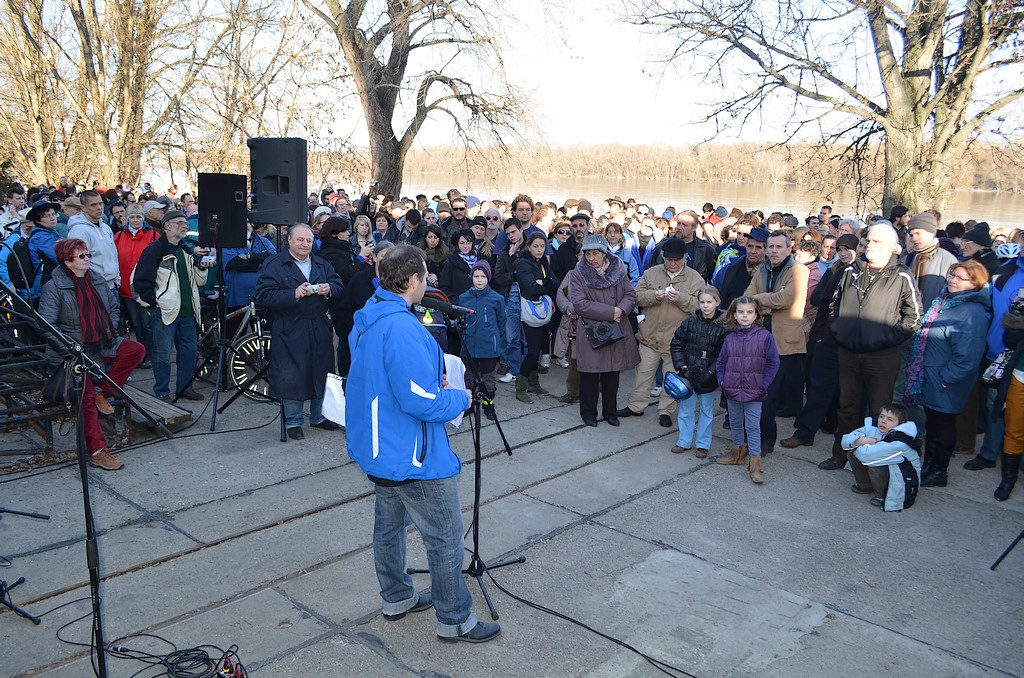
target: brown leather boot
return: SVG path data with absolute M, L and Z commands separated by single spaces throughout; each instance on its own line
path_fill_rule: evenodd
M 744 446 L 739 446 L 735 445 L 730 447 L 730 453 L 728 457 L 720 457 L 716 459 L 716 463 L 722 465 L 743 465 L 745 456 L 744 451 Z
M 748 472 L 752 481 L 756 484 L 761 484 L 764 482 L 763 467 L 763 461 L 761 456 L 750 456 L 748 463 Z

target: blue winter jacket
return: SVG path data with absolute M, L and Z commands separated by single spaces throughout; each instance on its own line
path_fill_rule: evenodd
M 1005 280 L 998 280 L 997 284 L 991 285 L 992 299 L 992 320 L 988 330 L 986 359 L 990 361 L 995 360 L 1004 349 L 1002 319 L 1008 310 L 1012 302 L 1017 296 L 1019 289 L 1024 288 L 1024 256 L 1019 256 L 1014 261 L 1002 267 L 998 274 L 1000 278 L 1005 277 Z
M 41 294 L 42 280 L 42 257 L 48 259 L 53 268 L 59 266 L 55 252 L 55 244 L 60 239 L 55 230 L 37 226 L 33 228 L 29 235 L 28 246 L 35 275 L 33 280 L 32 293 L 37 297 Z
M 473 309 L 476 313 L 467 317 L 464 352 L 469 358 L 495 358 L 501 355 L 501 338 L 505 321 L 506 307 L 505 300 L 488 286 L 481 290 L 471 288 L 460 296 L 457 303 L 462 306 Z
M 976 291 L 972 290 L 956 293 L 965 299 L 960 305 L 942 311 L 932 323 L 929 330 L 924 359 L 924 379 L 922 393 L 924 407 L 948 414 L 960 414 L 964 409 L 969 395 L 979 376 L 979 367 L 985 351 L 985 337 L 988 330 L 991 305 L 989 287 Z M 948 292 L 939 296 L 943 299 L 948 298 Z
M 461 468 L 461 459 L 452 451 L 444 425 L 469 407 L 469 399 L 465 391 L 442 388 L 443 355 L 437 343 L 413 314 L 401 296 L 379 288 L 354 316 L 354 327 L 348 338 L 352 359 L 346 391 L 347 452 L 368 476 L 395 481 L 440 479 L 457 475 Z

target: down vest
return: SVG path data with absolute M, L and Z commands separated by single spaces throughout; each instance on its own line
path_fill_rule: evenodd
M 729 330 L 721 321 L 722 311 L 716 309 L 715 315 L 710 319 L 704 318 L 700 312 L 686 318 L 677 329 L 671 342 L 671 353 L 674 370 L 687 378 L 697 393 L 710 393 L 718 388 L 717 368 L 717 360 Z
M 727 399 L 740 402 L 766 401 L 767 391 L 779 368 L 779 353 L 771 333 L 761 325 L 754 325 L 748 328 L 738 328 L 726 337 L 717 361 L 717 370 L 724 394 Z

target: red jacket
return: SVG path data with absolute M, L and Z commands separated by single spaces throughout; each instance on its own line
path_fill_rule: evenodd
M 124 228 L 113 237 L 118 254 L 118 259 L 121 282 L 119 290 L 120 297 L 132 299 L 131 286 L 131 275 L 144 249 L 153 242 L 159 239 L 160 234 L 148 227 L 144 227 L 133 236 L 129 228 Z

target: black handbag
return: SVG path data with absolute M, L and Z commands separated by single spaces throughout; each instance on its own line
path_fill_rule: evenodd
M 70 361 L 63 361 L 50 376 L 44 386 L 41 394 L 44 401 L 71 406 L 78 404 L 82 386 L 82 381 L 79 375 L 74 374 L 74 363 Z
M 605 347 L 625 338 L 625 336 L 618 323 L 609 321 L 595 321 L 597 322 L 584 323 L 586 331 L 591 347 L 595 350 Z

